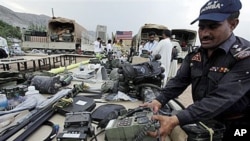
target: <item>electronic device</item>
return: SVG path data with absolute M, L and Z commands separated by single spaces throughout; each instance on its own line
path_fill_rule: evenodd
M 57 111 L 59 114 L 66 115 L 66 113 L 69 113 L 84 112 L 88 111 L 89 112 L 93 110 L 96 106 L 96 104 L 93 98 L 90 98 L 82 95 L 78 95 L 74 97 L 73 98 L 73 102 L 69 105 L 65 107 L 59 108 L 61 107 L 57 108 Z
M 62 77 L 61 76 L 60 81 L 62 86 L 66 86 L 70 84 L 73 79 L 73 76 L 71 75 L 66 75 Z
M 63 132 L 59 133 L 57 137 L 57 141 L 87 141 L 87 137 L 90 136 L 90 137 L 94 135 L 94 129 L 91 124 L 91 117 L 90 112 L 77 112 L 73 113 L 67 113 L 65 119 Z
M 146 135 L 148 131 L 157 131 L 160 126 L 159 122 L 158 121 L 150 120 L 153 115 L 153 113 L 151 109 L 147 107 L 139 107 L 129 111 L 125 114 L 126 115 L 120 116 L 116 119 L 110 120 L 108 124 L 105 129 L 105 140 L 110 141 L 116 141 L 120 140 L 125 141 L 157 141 L 157 139 Z
M 20 96 L 25 96 L 25 92 L 29 91 L 28 90 L 28 86 L 26 85 L 20 85 L 22 84 L 18 85 L 9 86 L 1 88 L 0 89 L 0 93 L 5 94 L 8 99 L 14 98 Z
M 145 84 L 146 84 L 151 87 L 155 87 L 160 88 L 162 84 L 162 80 L 165 78 L 164 73 L 165 69 L 161 65 L 161 61 L 157 61 L 162 57 L 158 54 L 148 62 L 141 63 L 139 64 L 135 64 L 125 63 L 120 66 L 118 70 L 119 76 L 118 90 L 127 94 L 132 97 L 138 98 L 139 99 L 143 99 L 143 95 L 141 92 L 141 88 L 145 86 Z

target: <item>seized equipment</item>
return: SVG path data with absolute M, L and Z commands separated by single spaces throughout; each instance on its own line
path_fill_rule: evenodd
M 105 140 L 108 141 L 116 141 L 120 140 L 125 141 L 157 141 L 157 139 L 146 135 L 148 131 L 153 131 L 158 130 L 160 126 L 158 121 L 152 120 L 151 121 L 151 116 L 155 115 L 154 114 L 151 108 L 147 107 L 138 107 L 133 109 L 129 109 L 126 114 L 121 114 L 118 118 L 110 120 L 108 124 L 105 129 Z M 158 114 L 168 116 L 175 115 L 179 110 L 183 110 L 184 106 L 178 101 L 174 99 L 175 100 L 171 100 L 158 111 L 160 112 L 155 114 Z
M 16 133 L 17 132 L 26 126 L 29 125 L 27 129 L 22 132 L 14 141 L 24 140 L 32 133 L 38 128 L 53 115 L 56 111 L 57 106 L 55 105 L 61 105 L 63 104 L 57 102 L 62 98 L 71 98 L 76 96 L 82 90 L 86 89 L 84 83 L 80 83 L 82 84 L 75 84 L 73 89 L 66 89 L 62 90 L 57 93 L 51 98 L 46 100 L 47 101 L 38 106 L 27 115 L 24 119 L 14 126 L 13 126 L 8 129 L 5 130 L 3 134 L 0 135 L 0 140 L 6 140 Z
M 110 120 L 113 119 L 119 118 L 117 117 L 123 115 L 123 113 L 127 112 L 126 108 L 122 105 L 114 104 L 104 104 L 106 105 L 102 105 L 97 108 L 93 111 L 91 116 L 93 121 L 97 121 L 98 123 L 97 129 L 98 128 L 105 128 Z
M 225 130 L 225 125 L 217 121 L 213 120 L 208 120 L 208 121 L 193 123 L 195 124 L 189 124 L 182 126 L 182 128 L 186 133 L 188 136 L 188 137 L 187 141 L 211 141 L 209 140 L 217 141 L 221 141 L 223 137 L 223 134 Z
M 111 70 L 115 68 L 119 68 L 119 66 L 124 62 L 120 59 L 115 59 L 114 56 L 113 52 L 108 52 L 107 56 L 107 60 L 104 64 L 103 62 L 102 64 L 105 68 L 107 71 L 109 75 L 111 71 Z
M 20 84 L 26 81 L 26 79 L 23 73 L 21 73 L 17 71 L 10 71 L 12 72 L 6 71 L 2 71 L 4 72 L 0 72 L 0 88 L 1 88 L 5 86 L 6 86 L 6 82 L 7 84 L 11 82 L 12 83 Z
M 20 104 L 25 101 L 25 96 L 24 98 L 25 93 L 27 90 L 27 86 L 23 85 L 18 86 L 18 85 L 16 86 L 12 86 L 6 87 L 2 89 L 2 93 L 7 97 L 8 102 L 7 106 L 5 110 L 11 110 L 13 109 Z
M 73 76 L 71 75 L 66 75 L 62 77 L 61 76 L 60 81 L 62 86 L 66 86 L 70 84 L 73 79 Z
M 59 107 L 57 108 L 57 112 L 63 115 L 64 115 L 71 112 L 79 112 L 90 111 L 95 108 L 96 104 L 94 100 L 94 99 L 86 97 L 81 95 L 78 95 L 72 98 L 64 98 L 67 100 L 71 99 L 73 100 L 68 102 L 64 100 L 64 102 L 60 102 L 60 106 L 59 103 L 56 105 L 55 106 Z
M 18 85 L 14 86 L 9 86 L 2 88 L 0 88 L 0 93 L 1 93 L 5 94 L 8 99 L 15 98 L 13 97 L 20 96 L 24 96 L 26 91 L 28 90 L 28 86 L 26 85 Z
M 105 129 L 105 139 L 108 141 L 116 141 L 120 140 L 133 141 L 157 141 L 157 139 L 146 135 L 148 131 L 157 131 L 160 126 L 159 122 L 154 120 L 151 120 L 151 116 L 153 116 L 153 113 L 151 109 L 146 107 L 138 107 L 136 108 L 131 110 L 126 114 L 110 121 Z
M 42 94 L 55 94 L 59 89 L 61 87 L 60 82 L 60 76 L 56 76 L 52 77 L 48 76 L 34 76 L 31 81 L 31 83 L 30 85 L 36 86 L 34 87 Z
M 91 124 L 91 117 L 89 112 L 75 112 L 71 113 L 67 113 L 65 119 L 63 132 L 59 133 L 57 137 L 57 141 L 65 141 L 72 140 L 87 141 L 87 135 L 91 137 L 92 136 L 94 135 L 94 129 Z
M 119 68 L 118 73 L 120 74 L 119 79 L 119 91 L 121 91 L 125 93 L 128 93 L 130 96 L 138 98 L 141 98 L 140 92 L 140 88 L 146 84 L 150 84 L 147 86 L 153 87 L 157 87 L 157 88 L 161 87 L 162 81 L 164 77 L 164 74 L 163 74 L 165 70 L 162 66 L 161 68 L 161 64 L 158 60 L 162 57 L 158 54 L 151 61 L 142 63 L 140 64 L 136 64 L 132 65 L 128 63 L 125 63 Z
M 89 64 L 101 64 L 101 61 L 97 58 L 91 58 L 93 59 L 89 59 Z

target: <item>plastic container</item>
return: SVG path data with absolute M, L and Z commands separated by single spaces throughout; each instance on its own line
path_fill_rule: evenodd
M 28 90 L 25 94 L 25 95 L 38 94 L 39 94 L 39 91 L 35 89 L 35 86 L 30 86 L 29 85 Z
M 4 94 L 0 94 L 0 111 L 5 110 L 8 105 L 8 101 L 6 95 Z
M 79 66 L 80 71 L 84 71 L 84 66 L 81 62 Z

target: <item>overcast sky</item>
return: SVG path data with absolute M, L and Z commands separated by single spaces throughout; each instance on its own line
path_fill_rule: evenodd
M 63 17 L 73 19 L 87 29 L 95 31 L 97 25 L 106 25 L 108 29 L 108 34 L 111 35 L 111 32 L 120 31 L 133 31 L 133 35 L 137 33 L 140 27 L 146 23 L 150 23 L 161 24 L 166 26 L 170 29 L 190 29 L 197 30 L 197 23 L 190 25 L 191 21 L 198 17 L 200 8 L 208 0 L 0 0 L 0 4 L 14 11 L 19 12 L 38 14 L 42 14 L 52 16 L 52 9 L 53 7 L 55 17 Z M 249 19 L 250 11 L 250 0 L 241 0 L 243 6 L 241 10 L 240 23 L 235 31 L 235 35 L 241 36 L 249 40 L 250 40 L 250 28 L 246 26 L 250 26 L 250 17 Z

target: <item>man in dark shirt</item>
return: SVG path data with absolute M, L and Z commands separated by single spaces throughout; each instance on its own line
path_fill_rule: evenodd
M 152 136 L 160 136 L 162 140 L 171 133 L 172 129 L 179 125 L 183 125 L 211 119 L 215 119 L 224 123 L 226 127 L 226 131 L 223 140 L 226 141 L 230 141 L 237 129 L 247 128 L 250 124 L 249 110 L 250 100 L 250 42 L 240 37 L 235 36 L 233 32 L 239 22 L 239 11 L 242 6 L 240 0 L 210 0 L 201 8 L 199 17 L 190 24 L 194 24 L 197 20 L 199 28 L 198 31 L 201 44 L 201 47 L 186 56 L 182 64 L 175 77 L 169 81 L 158 97 L 150 103 L 143 104 L 147 106 L 153 107 L 155 112 L 166 104 L 169 100 L 177 97 L 191 84 L 194 103 L 185 109 L 172 116 L 154 115 L 153 119 L 159 120 L 161 125 L 159 131 L 148 133 Z M 245 134 L 250 134 L 250 130 Z

